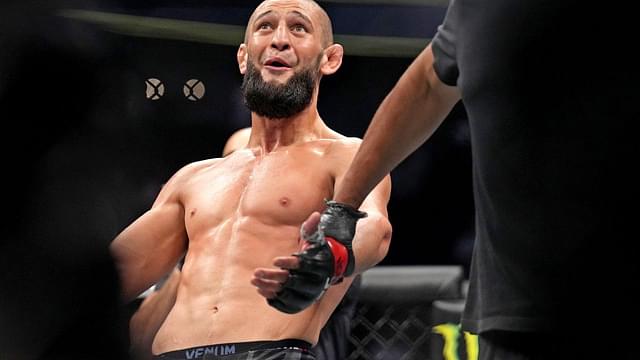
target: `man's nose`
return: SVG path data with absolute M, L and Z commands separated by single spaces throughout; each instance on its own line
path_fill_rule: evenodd
M 282 24 L 278 26 L 273 35 L 271 43 L 271 47 L 276 49 L 280 51 L 284 51 L 290 47 L 290 42 L 288 30 L 286 25 Z

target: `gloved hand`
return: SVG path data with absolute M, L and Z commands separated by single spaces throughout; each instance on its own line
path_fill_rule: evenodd
M 333 201 L 328 201 L 322 214 L 316 231 L 310 235 L 305 233 L 304 226 L 301 232 L 301 237 L 303 241 L 301 252 L 293 254 L 299 258 L 299 268 L 289 270 L 289 277 L 275 297 L 267 300 L 270 305 L 283 312 L 292 314 L 303 310 L 320 298 L 329 286 L 341 282 L 344 277 L 352 274 L 355 267 L 355 260 L 352 248 L 352 241 L 355 234 L 356 223 L 361 218 L 365 217 L 367 213 L 359 211 L 351 206 Z

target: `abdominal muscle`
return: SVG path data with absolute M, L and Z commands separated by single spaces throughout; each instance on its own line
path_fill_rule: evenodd
M 345 289 L 332 289 L 331 294 L 302 312 L 292 315 L 283 313 L 269 306 L 266 300 L 250 282 L 256 267 L 272 267 L 273 257 L 292 254 L 298 248 L 297 242 L 289 240 L 283 241 L 283 236 L 290 235 L 292 240 L 297 238 L 297 227 L 278 226 L 265 232 L 262 225 L 253 224 L 244 232 L 236 226 L 225 226 L 219 231 L 191 239 L 183 268 L 175 304 L 158 332 L 153 344 L 153 353 L 158 354 L 197 346 L 248 341 L 274 340 L 292 338 L 304 340 L 313 344 L 317 341 L 320 330 L 337 304 Z M 278 234 L 273 237 L 268 234 Z

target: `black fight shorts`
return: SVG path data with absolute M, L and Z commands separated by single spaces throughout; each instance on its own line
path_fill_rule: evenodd
M 245 342 L 220 344 L 201 346 L 173 351 L 154 356 L 155 360 L 189 360 L 193 359 L 202 360 L 315 360 L 316 358 L 310 350 L 311 344 L 301 340 L 293 339 L 286 340 Z

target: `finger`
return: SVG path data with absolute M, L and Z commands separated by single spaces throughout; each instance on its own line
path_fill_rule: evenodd
M 289 256 L 285 257 L 278 257 L 274 259 L 274 266 L 276 266 L 282 269 L 298 269 L 299 267 L 299 258 L 294 256 Z
M 276 292 L 264 290 L 260 288 L 258 288 L 257 291 L 260 295 L 268 299 L 275 298 L 276 296 Z
M 258 279 L 274 281 L 281 283 L 284 283 L 287 279 L 290 273 L 286 270 L 278 269 L 257 269 L 254 273 L 254 277 Z
M 255 286 L 260 290 L 267 292 L 274 293 L 274 294 L 281 290 L 282 288 L 282 284 L 276 281 L 263 279 L 259 278 L 252 278 L 251 280 L 251 284 Z
M 318 212 L 313 212 L 302 225 L 301 228 L 301 234 L 303 238 L 309 236 L 307 235 L 313 234 L 316 230 L 320 220 L 320 213 Z

